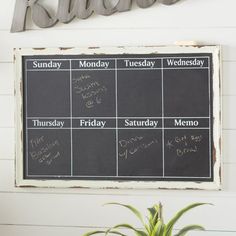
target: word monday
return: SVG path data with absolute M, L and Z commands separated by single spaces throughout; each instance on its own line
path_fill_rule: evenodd
M 31 10 L 32 20 L 38 27 L 45 28 L 51 27 L 55 25 L 58 21 L 62 23 L 68 23 L 72 21 L 75 17 L 82 19 L 86 19 L 94 13 L 101 15 L 107 16 L 111 15 L 116 12 L 122 12 L 131 10 L 132 2 L 135 1 L 140 8 L 146 8 L 152 6 L 156 1 L 163 4 L 168 5 L 174 4 L 180 0 L 115 0 L 58 0 L 58 5 L 56 14 L 53 17 L 46 8 L 37 0 L 16 0 L 16 2 L 12 25 L 11 32 L 20 32 L 25 30 L 26 18 L 27 12 L 30 7 Z

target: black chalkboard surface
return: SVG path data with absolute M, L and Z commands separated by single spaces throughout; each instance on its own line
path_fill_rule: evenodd
M 17 49 L 16 53 L 18 57 L 18 80 L 22 89 L 21 102 L 18 106 L 22 113 L 18 127 L 20 126 L 22 141 L 18 147 L 22 150 L 17 157 L 17 182 L 19 186 L 26 185 L 42 186 L 123 187 L 206 188 L 219 188 L 219 177 L 216 171 L 220 168 L 219 149 L 217 139 L 219 135 L 219 115 L 220 107 L 215 105 L 219 96 L 219 74 L 215 74 L 219 69 L 219 47 L 213 46 L 199 48 L 189 47 L 160 48 L 156 49 L 143 48 L 135 50 L 123 49 L 101 49 L 87 49 L 86 53 L 76 49 L 64 50 L 30 50 Z

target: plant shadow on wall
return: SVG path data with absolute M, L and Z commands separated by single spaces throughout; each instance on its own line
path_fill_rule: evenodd
M 177 212 L 175 216 L 166 224 L 164 223 L 163 214 L 163 208 L 161 203 L 155 205 L 151 208 L 148 208 L 149 216 L 147 217 L 147 221 L 145 221 L 141 213 L 137 209 L 132 206 L 118 203 L 109 203 L 105 205 L 116 205 L 124 207 L 131 211 L 139 220 L 142 224 L 144 228 L 143 230 L 137 228 L 127 223 L 119 224 L 105 231 L 99 230 L 101 231 L 96 231 L 88 232 L 82 236 L 89 236 L 97 234 L 104 235 L 110 235 L 131 236 L 124 233 L 120 230 L 124 229 L 132 231 L 136 236 L 173 236 L 173 229 L 178 220 L 188 211 L 199 206 L 206 205 L 212 205 L 207 203 L 195 203 L 188 206 Z M 186 236 L 189 231 L 196 230 L 204 230 L 203 226 L 197 225 L 188 225 L 180 230 L 175 236 Z
M 98 15 L 109 16 L 117 12 L 123 12 L 131 10 L 133 1 L 141 8 L 147 8 L 152 6 L 156 2 L 167 5 L 172 5 L 182 0 L 58 0 L 57 8 L 57 12 L 52 15 L 42 1 L 38 0 L 16 0 L 14 14 L 11 28 L 11 32 L 20 32 L 25 30 L 27 15 L 28 10 L 31 9 L 31 14 L 32 20 L 38 27 L 42 28 L 46 28 L 54 26 L 58 22 L 65 23 L 69 23 L 76 17 L 82 19 L 87 19 L 94 13 Z

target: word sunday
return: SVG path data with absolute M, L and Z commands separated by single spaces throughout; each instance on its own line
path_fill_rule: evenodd
M 40 28 L 46 28 L 54 26 L 58 22 L 64 23 L 68 23 L 72 21 L 75 17 L 82 19 L 86 19 L 94 13 L 101 15 L 107 16 L 111 15 L 116 12 L 122 12 L 131 10 L 132 6 L 132 2 L 135 1 L 140 8 L 146 8 L 152 6 L 156 2 L 158 2 L 166 5 L 170 5 L 175 3 L 180 0 L 58 0 L 58 4 L 57 11 L 54 15 L 50 14 L 46 7 L 41 4 L 38 0 L 17 0 L 16 2 L 14 14 L 12 23 L 11 32 L 20 32 L 25 30 L 26 21 L 26 17 L 29 7 L 31 10 L 31 14 L 33 22 Z
M 32 68 L 35 69 L 60 69 L 62 64 L 61 62 L 52 62 L 54 61 L 43 62 L 33 61 L 32 66 L 33 64 Z

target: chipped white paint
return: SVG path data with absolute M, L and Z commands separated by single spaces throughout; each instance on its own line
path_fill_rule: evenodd
M 161 47 L 127 47 L 85 48 L 56 48 L 34 49 L 28 48 L 15 50 L 16 70 L 15 92 L 16 104 L 16 154 L 16 185 L 19 186 L 55 187 L 69 187 L 92 188 L 129 188 L 154 189 L 158 188 L 185 189 L 207 189 L 212 190 L 221 188 L 221 138 L 221 83 L 220 79 L 221 63 L 220 46 L 163 46 Z M 214 182 L 184 182 L 152 181 L 148 182 L 140 181 L 125 181 L 121 182 L 117 181 L 102 181 L 62 180 L 25 180 L 23 177 L 23 117 L 22 102 L 22 56 L 33 55 L 51 55 L 60 54 L 73 55 L 86 54 L 90 55 L 97 54 L 138 54 L 161 53 L 165 54 L 180 53 L 212 53 L 213 57 L 213 119 L 214 121 L 213 126 L 214 138 L 213 136 L 214 146 Z

